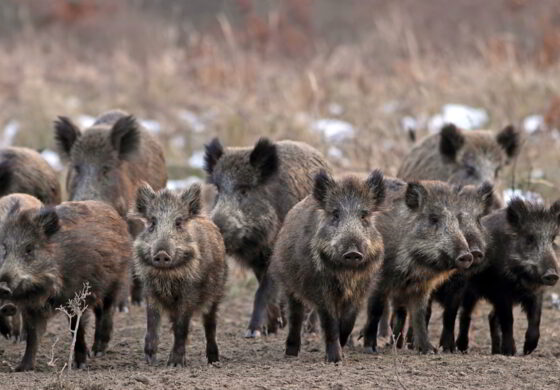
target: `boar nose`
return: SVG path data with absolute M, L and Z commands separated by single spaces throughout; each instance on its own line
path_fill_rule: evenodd
M 363 258 L 363 254 L 356 250 L 352 250 L 345 253 L 344 253 L 343 257 L 346 261 L 355 262 L 360 262 Z
M 171 260 L 171 258 L 167 252 L 163 251 L 159 251 L 153 258 L 153 263 L 157 265 L 166 265 L 170 264 Z
M 559 278 L 558 273 L 554 270 L 550 269 L 546 271 L 542 277 L 543 283 L 551 286 L 556 284 Z
M 12 291 L 11 290 L 6 282 L 0 282 L 0 299 L 4 299 L 8 298 L 12 295 Z
M 13 316 L 16 314 L 17 310 L 16 306 L 12 303 L 7 303 L 0 307 L 0 314 L 2 314 L 4 316 Z
M 484 255 L 482 251 L 477 247 L 475 247 L 471 249 L 470 252 L 473 258 L 473 264 L 476 265 L 480 264 L 482 261 L 484 257 Z
M 458 268 L 463 269 L 467 269 L 472 265 L 473 261 L 473 255 L 470 254 L 472 253 L 464 252 L 456 258 L 455 263 Z

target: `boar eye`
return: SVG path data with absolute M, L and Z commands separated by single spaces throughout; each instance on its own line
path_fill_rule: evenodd
M 238 188 L 238 192 L 243 196 L 247 195 L 247 194 L 249 191 L 249 187 L 247 186 L 239 186 Z
M 157 222 L 155 218 L 151 218 L 149 222 L 148 229 L 148 230 L 150 233 L 154 232 Z
M 526 238 L 526 244 L 529 246 L 531 246 L 535 245 L 536 241 L 536 237 L 533 235 L 528 235 Z
M 182 229 L 183 219 L 181 218 L 177 218 L 175 221 L 175 227 L 177 230 L 181 230 Z
M 334 221 L 338 221 L 340 217 L 340 211 L 338 209 L 334 209 L 332 212 L 332 216 Z
M 466 171 L 469 176 L 474 176 L 476 173 L 476 168 L 472 165 L 466 165 Z
M 438 216 L 434 214 L 430 214 L 428 218 L 429 218 L 429 220 L 430 224 L 435 225 L 439 223 L 439 216 Z
M 25 255 L 29 256 L 30 255 L 32 254 L 34 250 L 34 246 L 32 244 L 25 246 Z
M 363 219 L 363 220 L 367 219 L 369 215 L 369 211 L 367 210 L 362 210 L 360 214 L 361 215 L 361 219 Z

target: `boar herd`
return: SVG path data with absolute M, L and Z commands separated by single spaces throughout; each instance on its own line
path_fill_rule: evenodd
M 506 206 L 493 187 L 498 184 L 500 170 L 517 155 L 521 146 L 520 134 L 510 125 L 497 134 L 485 130 L 464 131 L 450 124 L 414 147 L 404 160 L 395 179 L 376 169 L 368 174 L 336 174 L 319 152 L 303 142 L 259 140 L 253 147 L 224 147 L 217 138 L 206 144 L 204 160 L 206 184 L 194 184 L 182 191 L 165 190 L 167 178 L 164 153 L 158 141 L 129 114 L 115 109 L 99 116 L 91 127 L 83 130 L 64 116 L 54 122 L 54 139 L 68 166 L 66 181 L 67 202 L 61 202 L 61 189 L 56 174 L 35 150 L 9 146 L 0 150 L 0 334 L 26 341 L 25 353 L 15 371 L 33 370 L 38 348 L 49 318 L 87 283 L 91 287 L 85 302 L 96 317 L 92 355 L 102 356 L 110 343 L 114 310 L 145 302 L 146 312 L 145 358 L 148 365 L 156 362 L 162 313 L 170 318 L 174 340 L 167 364 L 182 367 L 192 317 L 200 313 L 206 338 L 206 355 L 209 363 L 220 361 L 217 340 L 218 312 L 228 273 L 226 256 L 251 269 L 259 282 L 246 335 L 249 339 L 276 332 L 287 322 L 286 356 L 298 356 L 303 332 L 318 318 L 324 337 L 326 361 L 339 363 L 343 358 L 342 348 L 349 342 L 360 308 L 367 307 L 367 321 L 360 333 L 365 353 L 375 353 L 384 328 L 390 329 L 397 348 L 406 344 L 424 354 L 438 351 L 430 342 L 427 330 L 434 300 L 443 306 L 443 329 L 438 346 L 448 352 L 468 350 L 471 315 L 476 303 L 483 298 L 493 306 L 488 317 L 493 353 L 515 355 L 512 306 L 519 304 L 529 319 L 523 351 L 527 355 L 537 348 L 544 290 L 559 281 L 556 239 L 560 225 L 560 200 L 548 207 L 515 198 Z M 86 341 L 87 315 L 78 323 L 72 318 L 70 325 L 77 328 L 74 361 L 77 368 L 85 367 L 90 354 Z M 455 339 L 455 322 L 460 310 L 459 333 Z

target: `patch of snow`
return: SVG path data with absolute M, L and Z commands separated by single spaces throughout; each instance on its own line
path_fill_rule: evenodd
M 443 117 L 444 116 L 440 114 L 436 114 L 430 118 L 427 125 L 428 129 L 431 134 L 439 133 L 444 124 L 446 123 Z
M 86 115 L 81 115 L 77 117 L 77 121 L 78 125 L 82 128 L 87 128 L 91 127 L 94 123 L 96 119 L 92 116 Z
M 528 191 L 524 191 L 519 189 L 513 189 L 509 188 L 509 189 L 504 190 L 503 195 L 504 201 L 507 205 L 513 198 L 519 198 L 525 201 L 537 204 L 543 204 L 544 200 L 541 195 L 535 192 Z
M 184 137 L 179 135 L 180 136 L 176 136 L 171 139 L 170 142 L 172 146 L 173 147 L 177 149 L 183 149 L 186 144 Z
M 543 129 L 545 124 L 544 117 L 541 115 L 531 115 L 526 117 L 523 121 L 523 128 L 528 134 L 532 134 L 538 131 Z
M 46 160 L 51 167 L 57 171 L 61 171 L 64 169 L 64 165 L 62 163 L 59 155 L 55 152 L 49 149 L 46 149 L 41 152 L 42 157 Z
M 312 130 L 322 133 L 329 141 L 338 142 L 342 141 L 349 138 L 352 138 L 355 132 L 353 125 L 348 122 L 342 120 L 329 118 L 322 118 L 314 121 L 311 125 Z
M 75 110 L 80 106 L 81 102 L 79 98 L 75 96 L 72 96 L 66 99 L 66 104 L 67 108 L 71 110 Z
M 401 104 L 397 101 L 395 99 L 384 104 L 382 107 L 383 112 L 387 114 L 391 114 L 395 112 L 399 109 L 400 105 Z
M 180 190 L 188 188 L 190 186 L 195 183 L 199 183 L 203 181 L 200 178 L 195 176 L 191 176 L 183 179 L 175 180 L 168 180 L 167 183 L 166 188 L 172 190 Z
M 19 121 L 12 119 L 5 126 L 3 130 L 2 140 L 1 142 L 3 146 L 7 146 L 12 144 L 13 140 L 19 131 L 21 127 Z
M 543 179 L 545 175 L 544 170 L 537 168 L 536 168 L 532 170 L 530 175 L 531 177 L 531 179 Z
M 161 132 L 162 128 L 160 123 L 154 120 L 141 119 L 140 121 L 139 119 L 140 124 L 144 127 L 150 132 L 154 134 L 158 134 Z
M 452 123 L 463 129 L 468 130 L 478 129 L 482 127 L 488 122 L 489 118 L 488 114 L 484 109 L 471 107 L 459 104 L 445 104 L 442 109 L 441 113 L 434 115 L 430 120 L 428 124 L 428 128 L 431 133 L 437 133 L 445 123 Z
M 418 123 L 416 119 L 410 116 L 406 116 L 401 119 L 401 126 L 403 130 L 408 131 L 412 130 L 413 131 L 417 129 L 418 127 Z
M 194 168 L 203 169 L 204 165 L 204 159 L 205 151 L 201 150 L 197 151 L 195 151 L 189 159 L 188 162 L 190 166 Z
M 344 157 L 342 150 L 334 146 L 332 146 L 328 149 L 327 154 L 330 158 L 341 159 Z
M 547 298 L 551 303 L 552 308 L 554 308 L 560 310 L 560 295 L 556 293 L 550 293 Z
M 344 112 L 344 108 L 340 104 L 333 102 L 329 104 L 327 108 L 330 115 L 336 116 L 340 116 Z
M 206 126 L 202 120 L 194 112 L 187 110 L 181 110 L 178 114 L 179 118 L 189 125 L 190 128 L 196 133 L 201 133 L 206 130 Z

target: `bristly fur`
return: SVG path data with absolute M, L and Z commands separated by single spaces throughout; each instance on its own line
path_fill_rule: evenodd
M 256 143 L 253 150 L 250 154 L 249 159 L 250 165 L 256 168 L 260 175 L 260 183 L 264 182 L 277 172 L 279 164 L 279 160 L 276 145 L 266 138 L 261 138 Z
M 67 117 L 63 116 L 59 116 L 57 120 L 54 122 L 55 134 L 55 141 L 57 146 L 60 153 L 64 158 L 69 159 L 70 157 L 70 152 L 75 142 L 81 135 L 79 128 Z
M 454 160 L 457 152 L 464 144 L 465 140 L 461 133 L 454 124 L 447 124 L 441 129 L 440 136 L 440 150 L 441 154 L 447 157 L 451 160 Z
M 204 169 L 208 175 L 211 175 L 216 164 L 221 157 L 224 153 L 224 149 L 220 142 L 218 138 L 214 138 L 209 144 L 205 145 L 204 165 Z
M 139 150 L 139 145 L 141 141 L 141 137 L 136 120 L 133 115 L 128 115 L 117 120 L 111 129 L 110 136 L 111 142 L 116 151 L 118 152 L 121 159 L 128 159 Z
M 497 136 L 496 140 L 502 147 L 506 153 L 509 158 L 513 158 L 518 154 L 520 147 L 521 142 L 519 133 L 514 126 L 510 124 L 503 129 Z

